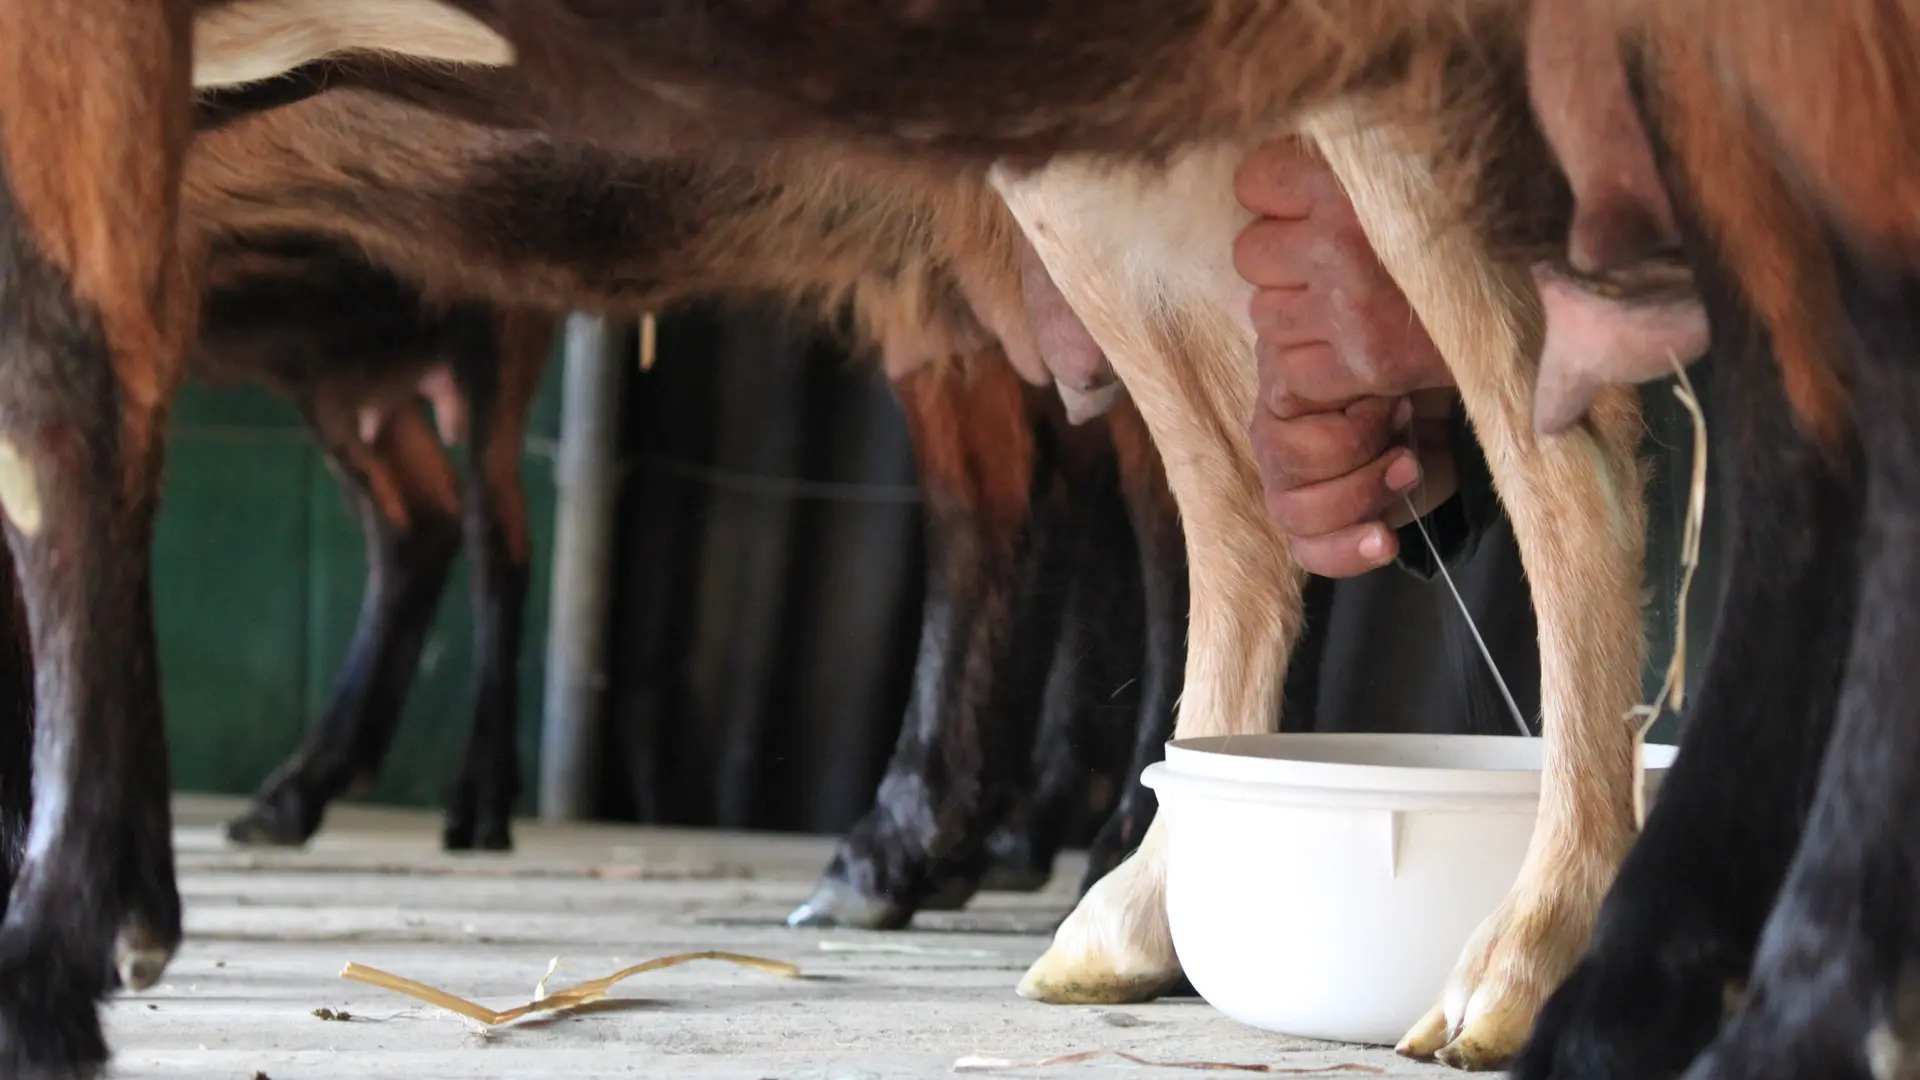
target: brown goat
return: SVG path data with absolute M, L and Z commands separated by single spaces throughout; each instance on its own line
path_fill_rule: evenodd
M 257 382 L 295 404 L 344 490 L 365 538 L 368 578 L 359 621 L 333 690 L 300 749 L 266 781 L 246 814 L 228 826 L 231 838 L 248 843 L 303 844 L 317 829 L 332 797 L 372 782 L 392 739 L 456 550 L 464 539 L 471 560 L 475 646 L 473 719 L 447 809 L 444 843 L 450 849 L 502 850 L 510 846 L 509 815 L 520 784 L 518 764 L 519 663 L 531 551 L 519 465 L 526 416 L 552 346 L 557 320 L 543 311 L 472 303 L 429 305 L 390 276 L 321 243 L 221 243 L 210 260 L 201 334 L 189 370 L 201 382 Z M 467 440 L 472 460 L 464 481 L 454 471 L 414 400 L 425 385 L 445 437 Z

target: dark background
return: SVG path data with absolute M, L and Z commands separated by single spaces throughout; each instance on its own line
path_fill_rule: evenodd
M 662 321 L 656 367 L 627 373 L 605 724 L 598 802 L 601 817 L 665 823 L 836 832 L 865 810 L 899 724 L 917 641 L 923 553 L 910 443 L 898 409 L 876 367 L 780 311 L 732 305 L 690 310 Z M 357 527 L 289 408 L 258 391 L 188 387 L 177 410 L 156 554 L 162 660 L 177 787 L 247 793 L 295 746 L 347 646 L 364 571 Z M 1390 569 L 1337 585 L 1316 578 L 1309 590 L 1310 634 L 1289 679 L 1288 728 L 1510 733 L 1508 716 L 1446 588 Z M 469 645 L 464 567 L 456 568 L 377 802 L 438 804 L 467 722 Z M 544 662 L 560 371 L 556 354 L 537 404 L 524 459 L 536 553 L 522 672 L 523 809 L 532 811 Z M 1510 534 L 1503 523 L 1455 577 L 1526 714 L 1538 710 L 1535 627 Z M 1648 392 L 1655 526 L 1678 533 L 1690 436 L 1664 384 Z M 1649 568 L 1653 668 L 1665 666 L 1671 621 L 1664 611 L 1679 569 L 1657 546 Z M 1714 586 L 1710 566 L 1695 587 L 1692 666 L 1703 656 Z

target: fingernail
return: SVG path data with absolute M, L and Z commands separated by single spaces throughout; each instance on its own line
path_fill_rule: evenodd
M 1383 531 L 1378 529 L 1368 531 L 1359 541 L 1359 551 L 1362 556 L 1371 562 L 1377 563 L 1384 560 L 1386 552 L 1386 541 Z
M 1403 492 L 1412 489 L 1420 480 L 1419 464 L 1411 454 L 1402 456 L 1387 468 L 1384 479 L 1389 489 L 1395 492 Z
M 1402 398 L 1396 406 L 1393 415 L 1392 421 L 1395 428 L 1404 428 L 1411 423 L 1413 416 L 1413 408 L 1410 399 Z

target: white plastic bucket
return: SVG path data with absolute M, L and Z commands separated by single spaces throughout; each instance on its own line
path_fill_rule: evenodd
M 1540 791 L 1541 741 L 1522 737 L 1342 734 L 1275 734 L 1182 740 L 1169 743 L 1167 758 L 1143 774 L 1167 818 L 1167 906 L 1173 942 L 1188 979 L 1209 1003 L 1240 1022 L 1296 1036 L 1357 1043 L 1394 1043 L 1435 1003 L 1466 942 L 1516 881 L 1533 829 Z M 1648 745 L 1649 798 L 1676 752 L 1672 746 Z

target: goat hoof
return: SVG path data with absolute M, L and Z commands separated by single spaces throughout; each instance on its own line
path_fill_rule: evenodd
M 787 924 L 792 927 L 842 927 L 877 930 L 901 929 L 910 923 L 913 911 L 890 900 L 865 895 L 849 883 L 829 877 L 822 879 L 811 896 L 787 917 Z
M 122 927 L 116 939 L 114 949 L 114 968 L 122 988 L 134 991 L 145 990 L 158 983 L 172 957 L 175 943 L 165 942 L 142 922 L 130 921 Z
M 304 798 L 289 792 L 257 798 L 243 815 L 228 823 L 226 833 L 228 840 L 236 845 L 298 847 L 304 845 L 318 829 L 318 816 L 303 811 Z
M 1513 1064 L 1510 1080 L 1669 1080 L 1680 1075 L 1713 1038 L 1723 1018 L 1728 996 L 1726 981 L 1697 963 L 1683 968 L 1670 958 L 1711 956 L 1715 950 L 1705 943 L 1651 940 L 1644 935 L 1623 935 L 1592 948 L 1541 1009 L 1531 1036 Z M 1671 936 L 1671 927 L 1657 932 Z
M 1920 1075 L 1920 998 L 1912 990 L 1879 986 L 1865 974 L 1882 966 L 1844 947 L 1814 950 L 1816 970 L 1804 970 L 1796 977 L 1775 979 L 1771 991 L 1757 990 L 1754 1004 L 1733 1018 L 1685 1074 L 1687 1080 L 1899 1080 Z M 1866 956 L 1885 956 L 1891 949 L 1870 951 Z
M 1043 858 L 1036 853 L 1032 840 L 1024 833 L 1004 828 L 990 835 L 985 844 L 987 855 L 987 868 L 976 886 L 981 891 L 1006 892 L 1035 892 L 1043 889 L 1051 877 L 1052 856 Z
M 1883 1028 L 1843 1049 L 1819 1038 L 1796 1037 L 1778 1032 L 1752 1032 L 1749 1025 L 1736 1025 L 1715 1042 L 1685 1074 L 1685 1080 L 1899 1080 L 1916 1075 L 1915 1066 L 1920 1064 L 1911 1050 L 1894 1042 L 1874 1038 L 1886 1035 Z
M 1566 889 L 1564 877 L 1550 883 L 1523 879 L 1499 909 L 1483 921 L 1467 944 L 1442 993 L 1442 1000 L 1398 1043 L 1397 1052 L 1413 1059 L 1432 1060 L 1465 1071 L 1486 1071 L 1504 1068 L 1521 1050 L 1541 1006 L 1586 942 L 1591 924 L 1578 903 L 1567 896 L 1598 895 L 1598 890 Z M 1447 1004 L 1463 1012 L 1449 1016 Z
M 1021 997 L 1054 1004 L 1126 1004 L 1153 1000 L 1181 986 L 1183 977 L 1166 922 L 1161 864 L 1156 848 L 1143 850 L 1095 885 L 1060 925 L 1048 950 L 1032 965 L 1016 988 Z
M 478 819 L 456 816 L 450 817 L 443 831 L 443 849 L 450 852 L 472 851 L 507 852 L 513 849 L 509 819 L 505 815 L 495 816 L 488 815 Z
M 980 891 L 1031 893 L 1043 890 L 1051 879 L 1051 873 L 1030 868 L 1007 865 L 996 865 L 990 867 L 982 877 L 978 887 Z
M 918 910 L 942 912 L 958 911 L 964 909 L 973 896 L 984 887 L 984 883 L 978 884 L 965 877 L 955 876 L 938 881 L 918 905 Z
M 13 962 L 0 962 L 0 1075 L 13 1080 L 96 1080 L 104 1075 L 107 1050 L 93 994 L 71 984 L 72 973 L 81 969 L 68 959 L 30 953 L 14 954 Z
M 1905 1080 L 1920 1076 L 1920 969 L 1896 959 L 1905 951 L 1913 929 L 1910 915 L 1897 922 L 1862 919 L 1859 901 L 1835 905 L 1832 897 L 1872 895 L 1850 865 L 1828 862 L 1787 885 L 1776 902 L 1751 971 L 1751 986 L 1725 993 L 1726 1024 L 1686 1074 L 1687 1080 Z

